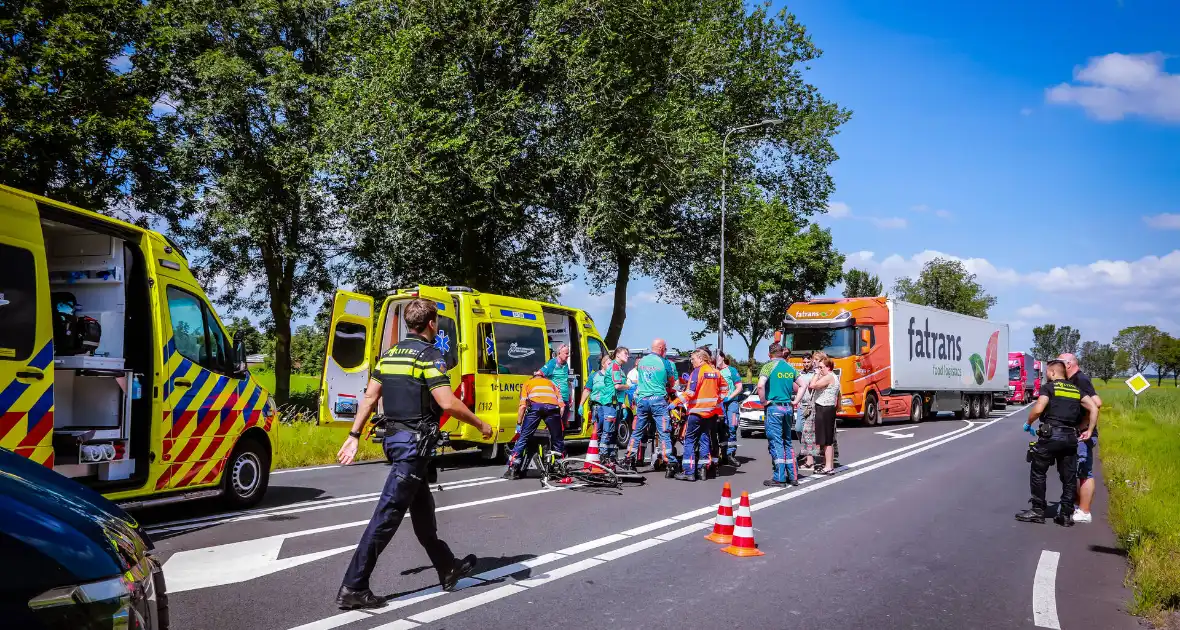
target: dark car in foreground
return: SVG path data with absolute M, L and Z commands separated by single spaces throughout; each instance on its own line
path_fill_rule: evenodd
M 153 545 L 132 517 L 101 495 L 35 462 L 0 447 L 0 557 L 4 566 L 0 573 L 0 627 L 29 630 L 166 630 L 168 626 L 167 602 L 162 572 L 151 553 Z

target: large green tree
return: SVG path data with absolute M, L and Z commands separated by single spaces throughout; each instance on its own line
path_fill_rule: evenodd
M 1035 327 L 1032 330 L 1034 341 L 1032 353 L 1038 360 L 1046 361 L 1055 358 L 1064 353 L 1077 354 L 1081 335 L 1080 331 L 1069 326 L 1063 326 L 1059 328 L 1054 324 L 1047 324 Z
M 845 285 L 843 294 L 845 298 L 866 297 L 876 297 L 884 295 L 883 285 L 879 277 L 866 271 L 854 268 L 845 272 L 843 278 Z
M 264 336 L 253 324 L 246 316 L 237 316 L 230 321 L 226 326 L 226 332 L 229 333 L 235 344 L 239 342 L 244 343 L 247 354 L 255 354 L 263 352 L 265 346 L 266 340 Z
M 1180 363 L 1180 339 L 1174 338 L 1170 334 L 1160 331 L 1152 340 L 1146 351 L 1145 359 L 1151 364 L 1155 366 L 1157 377 L 1157 385 L 1161 384 L 1164 377 L 1173 372 Z
M 1113 346 L 1095 341 L 1086 341 L 1081 347 L 1079 358 L 1080 368 L 1095 378 L 1099 378 L 1108 381 L 1118 375 L 1118 353 Z
M 0 182 L 93 210 L 110 212 L 124 218 L 139 218 L 140 213 L 166 203 L 167 189 L 160 159 L 162 144 L 151 112 L 162 92 L 166 60 L 154 27 L 160 12 L 156 4 L 130 0 L 87 0 L 76 2 L 41 0 L 0 1 Z
M 1112 343 L 1115 348 L 1125 354 L 1129 368 L 1136 373 L 1143 372 L 1152 362 L 1149 358 L 1154 341 L 1160 332 L 1155 326 L 1145 325 L 1138 325 L 1124 328 L 1118 332 Z
M 325 150 L 321 126 L 328 116 L 326 93 L 335 70 L 332 45 L 341 30 L 352 27 L 336 17 L 337 3 L 326 0 L 243 0 L 227 3 L 175 0 L 168 4 L 168 26 L 160 32 L 170 46 L 170 85 L 176 110 L 163 118 L 175 145 L 168 164 L 181 183 L 181 202 L 163 214 L 174 231 L 181 235 L 200 278 L 209 286 L 221 286 L 215 297 L 224 304 L 267 312 L 273 328 L 277 403 L 286 403 L 291 369 L 291 320 L 301 302 L 332 288 L 328 268 L 344 243 L 338 239 L 343 230 L 334 200 L 323 190 L 319 165 Z
M 899 300 L 982 318 L 986 318 L 990 308 L 995 305 L 997 299 L 989 294 L 985 290 L 976 280 L 976 274 L 970 273 L 959 260 L 936 258 L 927 262 L 916 279 L 907 277 L 897 279 L 893 289 L 894 294 Z
M 791 303 L 806 299 L 839 281 L 844 258 L 833 247 L 830 231 L 809 223 L 804 213 L 792 210 L 789 203 L 779 198 L 767 196 L 752 183 L 735 194 L 734 238 L 727 243 L 725 286 L 725 330 L 741 337 L 748 347 L 748 364 L 753 364 L 756 346 L 778 326 Z M 690 318 L 704 323 L 704 328 L 693 335 L 696 341 L 718 330 L 719 266 L 716 260 L 699 259 L 684 270 L 682 283 L 667 288 L 665 295 L 670 301 L 680 304 Z
M 538 58 L 559 72 L 563 82 L 553 111 L 562 134 L 555 147 L 561 155 L 559 210 L 596 290 L 613 291 L 612 317 L 606 333 L 606 344 L 615 345 L 625 324 L 627 287 L 634 274 L 654 276 L 664 290 L 678 288 L 683 267 L 696 259 L 718 260 L 720 186 L 723 176 L 734 182 L 754 182 L 786 208 L 805 215 L 824 209 L 833 184 L 826 169 L 837 158 L 829 140 L 850 114 L 823 98 L 802 76 L 807 64 L 821 55 L 802 24 L 786 11 L 771 15 L 768 3 L 751 7 L 739 0 L 572 0 L 548 5 L 538 13 L 535 31 Z M 782 122 L 729 136 L 724 157 L 721 150 L 727 130 L 770 119 Z M 727 225 L 727 237 L 737 238 L 734 225 Z
M 348 214 L 353 242 L 353 280 L 360 289 L 374 293 L 419 283 L 462 284 L 479 290 L 550 299 L 567 276 L 565 264 L 574 260 L 571 239 L 578 226 L 558 222 L 552 209 L 560 202 L 555 154 L 568 139 L 569 131 L 557 128 L 553 104 L 564 80 L 534 54 L 538 36 L 535 23 L 540 4 L 532 0 L 428 2 L 417 0 L 361 0 L 347 5 L 345 16 L 350 27 L 338 50 L 343 66 L 332 93 L 335 111 L 324 134 L 333 141 L 328 170 L 331 193 Z

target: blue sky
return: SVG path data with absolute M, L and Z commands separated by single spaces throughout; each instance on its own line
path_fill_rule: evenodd
M 1180 61 L 1180 4 L 1165 0 L 1106 0 L 972 3 L 803 0 L 787 4 L 826 54 L 811 67 L 809 78 L 825 96 L 854 111 L 835 142 L 841 158 L 832 170 L 836 185 L 829 212 L 818 221 L 832 230 L 836 247 L 849 257 L 847 264 L 879 273 L 888 288 L 896 277 L 915 274 L 925 260 L 940 255 L 961 258 L 999 302 L 989 316 L 1011 324 L 1013 351 L 1031 346 L 1031 327 L 1047 322 L 1080 327 L 1084 339 L 1107 341 L 1123 326 L 1146 322 L 1180 335 Z M 665 336 L 673 346 L 689 346 L 694 325 L 677 307 L 656 302 L 652 282 L 633 278 L 622 344 L 644 348 L 654 336 Z M 563 288 L 563 302 L 588 309 L 604 333 L 610 316 L 610 295 L 590 296 L 580 278 Z M 726 348 L 738 355 L 746 345 L 732 337 Z

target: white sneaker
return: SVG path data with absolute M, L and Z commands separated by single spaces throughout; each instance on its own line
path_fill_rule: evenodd
M 1091 513 L 1083 511 L 1079 509 L 1075 509 L 1075 511 L 1073 514 L 1073 521 L 1076 523 L 1092 523 L 1092 517 Z

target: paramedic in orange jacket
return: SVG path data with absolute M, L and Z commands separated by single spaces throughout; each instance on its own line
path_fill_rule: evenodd
M 689 378 L 687 386 L 677 396 L 680 404 L 684 406 L 688 414 L 684 439 L 684 452 L 682 460 L 682 470 L 674 478 L 685 481 L 696 481 L 698 464 L 703 468 L 711 464 L 710 438 L 714 421 L 723 417 L 721 402 L 728 392 L 727 384 L 718 370 L 711 364 L 709 352 L 698 349 L 691 354 L 691 361 L 694 369 Z
M 549 432 L 552 450 L 559 456 L 564 456 L 564 439 L 561 420 L 564 412 L 564 402 L 555 383 L 543 376 L 539 371 L 522 386 L 518 411 L 518 424 L 520 428 L 504 477 L 511 479 L 519 479 L 523 471 L 521 469 L 526 460 L 525 453 L 529 441 L 537 430 L 543 420 Z

